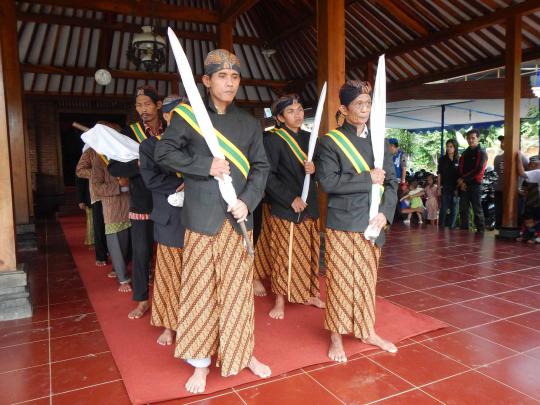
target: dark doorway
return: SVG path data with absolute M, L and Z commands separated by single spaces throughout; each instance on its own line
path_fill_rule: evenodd
M 75 168 L 82 153 L 83 143 L 80 137 L 81 131 L 73 127 L 72 124 L 75 121 L 87 127 L 92 127 L 98 121 L 107 121 L 119 124 L 123 127 L 126 121 L 126 116 L 122 114 L 97 114 L 75 113 L 64 113 L 59 115 L 61 138 L 63 172 L 64 186 L 69 187 L 75 186 Z

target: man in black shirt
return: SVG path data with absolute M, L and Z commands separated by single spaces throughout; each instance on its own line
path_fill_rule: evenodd
M 481 202 L 481 187 L 483 178 L 487 163 L 487 153 L 479 145 L 479 130 L 473 129 L 467 132 L 466 137 L 469 146 L 462 155 L 459 162 L 459 169 L 458 188 L 460 191 L 460 228 L 464 230 L 469 230 L 469 207 L 472 206 L 474 216 L 474 220 L 477 232 L 482 233 L 485 227 L 483 210 Z

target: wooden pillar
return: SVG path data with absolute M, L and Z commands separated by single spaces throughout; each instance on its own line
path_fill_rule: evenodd
M 364 71 L 364 81 L 368 81 L 372 86 L 374 89 L 375 81 L 375 66 L 373 62 L 368 62 Z
M 12 178 L 15 212 L 15 219 L 17 224 L 27 224 L 30 220 L 30 208 L 31 202 L 29 190 L 25 140 L 25 124 L 23 111 L 22 78 L 19 61 L 18 48 L 17 22 L 15 6 L 15 1 L 0 1 L 0 39 L 2 48 L 1 53 L 3 68 L 4 92 L 10 97 L 6 99 L 6 104 L 11 160 L 17 163 L 17 170 L 12 171 Z
M 323 115 L 319 134 L 323 134 L 336 127 L 335 115 L 340 105 L 339 98 L 339 90 L 345 80 L 345 0 L 317 0 L 317 36 L 318 58 L 317 80 L 319 91 L 321 90 L 324 82 L 327 81 L 327 91 L 326 104 Z M 320 191 L 319 196 L 321 230 L 325 231 L 327 208 L 327 195 Z
M 233 52 L 233 32 L 236 19 L 232 18 L 234 19 L 227 21 L 221 21 L 218 25 L 218 48 L 228 50 Z M 220 0 L 220 5 L 222 10 L 229 6 L 231 2 L 230 0 Z
M 506 45 L 505 88 L 504 155 L 504 177 L 503 212 L 502 224 L 503 228 L 517 228 L 518 207 L 517 200 L 517 182 L 515 157 L 515 152 L 519 150 L 520 134 L 520 108 L 521 84 L 520 67 L 522 59 L 522 52 L 521 45 L 522 41 L 521 26 L 521 15 L 508 17 L 506 24 Z
M 7 122 L 4 82 L 0 80 L 0 194 L 2 197 L 0 199 L 0 272 L 15 270 L 17 265 L 16 260 L 15 228 L 14 211 L 12 195 L 13 190 L 12 186 L 10 156 L 9 138 Z M 0 60 L 0 78 L 3 72 L 1 57 Z

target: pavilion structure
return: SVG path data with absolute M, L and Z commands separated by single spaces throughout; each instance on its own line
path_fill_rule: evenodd
M 322 132 L 334 125 L 334 115 L 339 105 L 338 89 L 348 77 L 373 81 L 378 55 L 386 53 L 389 100 L 406 100 L 428 95 L 432 99 L 480 99 L 505 98 L 505 186 L 503 226 L 510 229 L 517 226 L 516 176 L 513 156 L 519 145 L 520 99 L 531 95 L 527 77 L 521 75 L 522 63 L 540 59 L 540 0 L 421 0 L 412 2 L 399 0 L 88 0 L 78 3 L 68 0 L 4 1 L 0 5 L 0 226 L 0 318 L 28 316 L 30 308 L 23 268 L 17 261 L 17 243 L 28 241 L 33 231 L 34 218 L 53 189 L 59 196 L 63 193 L 65 173 L 71 163 L 61 133 L 66 123 L 61 118 L 71 114 L 118 115 L 128 118 L 132 113 L 132 95 L 137 84 L 153 84 L 161 94 L 182 92 L 172 53 L 168 52 L 163 66 L 156 72 L 139 71 L 125 56 L 134 36 L 145 25 L 155 26 L 162 33 L 168 25 L 175 30 L 186 49 L 195 74 L 200 81 L 205 53 L 217 47 L 233 50 L 242 61 L 242 84 L 238 94 L 238 104 L 251 110 L 259 118 L 277 95 L 298 92 L 308 105 L 314 105 L 322 82 L 328 82 L 328 93 Z M 487 80 L 449 80 L 493 69 L 503 73 Z M 101 68 L 110 71 L 113 80 L 105 87 L 95 83 L 94 72 Z

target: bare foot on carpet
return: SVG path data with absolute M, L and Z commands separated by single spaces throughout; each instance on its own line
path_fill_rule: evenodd
M 98 267 L 103 267 L 107 265 L 107 261 L 96 261 L 95 264 Z
M 160 345 L 164 346 L 168 346 L 172 344 L 173 342 L 173 331 L 170 329 L 166 328 L 160 336 L 158 337 L 157 342 Z
M 118 291 L 122 293 L 128 293 L 132 291 L 131 287 L 129 283 L 124 283 L 119 285 Z
M 331 360 L 338 362 L 346 362 L 347 360 L 346 354 L 345 354 L 342 341 L 342 337 L 339 333 L 331 332 L 331 341 L 329 349 L 328 356 Z
M 322 309 L 326 307 L 325 303 L 318 297 L 311 297 L 303 304 L 305 305 L 309 305 L 317 307 Z
M 384 339 L 377 335 L 378 334 L 373 333 L 371 336 L 365 339 L 362 339 L 362 342 L 368 344 L 376 346 L 387 352 L 392 353 L 397 353 L 398 350 L 396 346 L 391 342 Z
M 262 297 L 262 296 L 266 296 L 267 294 L 266 290 L 262 282 L 258 279 L 254 279 L 253 282 L 254 295 Z
M 283 295 L 276 295 L 276 299 L 274 307 L 270 310 L 269 316 L 274 319 L 284 319 L 284 315 L 285 299 Z
M 107 276 L 109 278 L 117 278 L 117 276 L 115 272 L 113 271 L 112 271 L 108 273 Z
M 206 367 L 202 368 L 196 367 L 192 376 L 188 380 L 185 385 L 186 390 L 191 393 L 196 394 L 202 393 L 205 391 L 207 374 L 208 375 L 210 370 Z
M 128 314 L 128 318 L 131 319 L 138 319 L 144 316 L 144 315 L 147 311 L 149 309 L 149 305 L 147 301 L 142 301 L 138 303 L 137 307 Z
M 271 368 L 257 360 L 254 356 L 252 356 L 248 365 L 248 368 L 257 376 L 261 378 L 267 378 L 271 376 Z

